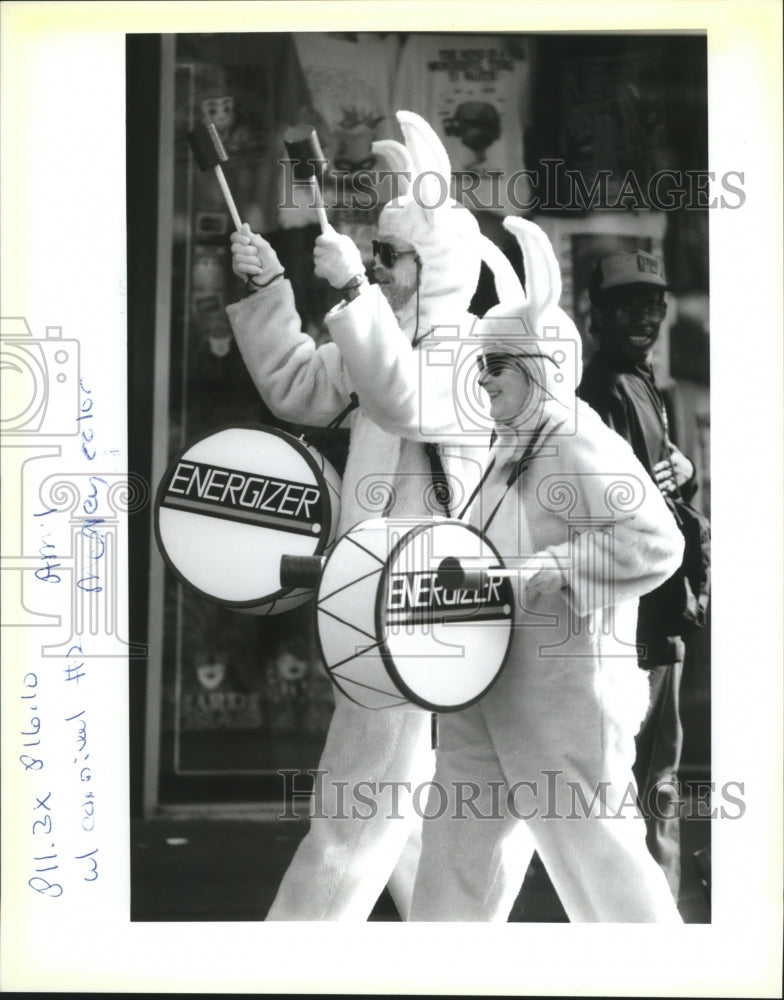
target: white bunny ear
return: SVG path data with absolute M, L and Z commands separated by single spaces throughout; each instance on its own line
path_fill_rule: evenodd
M 487 237 L 482 234 L 479 238 L 481 258 L 493 272 L 496 293 L 499 303 L 526 302 L 526 297 L 518 277 L 506 255 Z
M 504 228 L 515 236 L 521 248 L 524 260 L 527 297 L 534 321 L 549 307 L 557 305 L 560 299 L 562 288 L 560 268 L 549 240 L 541 228 L 532 222 L 519 217 L 507 216 L 503 221 Z
M 396 113 L 415 172 L 420 177 L 419 186 L 419 199 L 430 218 L 432 212 L 443 204 L 449 194 L 451 178 L 451 164 L 446 150 L 437 134 L 425 120 L 415 113 L 401 110 Z
M 371 150 L 375 155 L 384 157 L 389 167 L 396 174 L 396 183 L 393 189 L 397 196 L 405 196 L 409 191 L 411 186 L 413 171 L 413 164 L 407 148 L 403 144 L 393 140 L 384 139 L 372 142 Z

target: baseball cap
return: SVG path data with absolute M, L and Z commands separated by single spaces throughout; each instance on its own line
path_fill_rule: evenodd
M 590 280 L 589 292 L 592 300 L 600 293 L 613 288 L 632 285 L 650 285 L 666 289 L 668 285 L 665 277 L 663 263 L 658 257 L 643 250 L 637 250 L 633 252 L 620 252 L 609 255 L 601 259 L 596 266 Z

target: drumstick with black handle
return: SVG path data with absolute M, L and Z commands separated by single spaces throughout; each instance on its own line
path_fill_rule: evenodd
M 206 125 L 200 124 L 188 134 L 187 138 L 196 161 L 202 172 L 212 169 L 219 184 L 236 229 L 239 233 L 242 228 L 241 220 L 221 167 L 229 159 L 214 123 Z
M 282 587 L 301 588 L 315 588 L 318 584 L 323 569 L 326 562 L 325 556 L 281 555 L 280 564 L 280 582 Z
M 320 180 L 327 162 L 322 151 L 316 131 L 311 125 L 301 124 L 288 129 L 284 134 L 283 139 L 286 150 L 292 163 L 294 183 L 304 184 L 310 186 L 319 218 L 322 233 L 330 232 L 333 228 L 328 221 L 321 191 Z

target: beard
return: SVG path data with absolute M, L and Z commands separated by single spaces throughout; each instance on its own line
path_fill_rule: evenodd
M 392 272 L 378 268 L 373 272 L 376 282 L 393 311 L 397 312 L 405 306 L 416 293 L 418 280 L 415 274 L 408 280 L 400 280 L 394 277 Z
M 380 285 L 381 291 L 384 296 L 387 300 L 394 313 L 397 312 L 410 301 L 416 290 L 416 285 L 410 286 L 404 286 L 393 283 Z

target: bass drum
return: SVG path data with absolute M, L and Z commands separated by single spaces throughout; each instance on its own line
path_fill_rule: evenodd
M 340 507 L 340 477 L 328 461 L 315 449 L 287 432 L 264 426 L 236 426 L 217 431 L 197 441 L 171 464 L 160 484 L 155 502 L 155 532 L 158 546 L 169 568 L 185 586 L 205 599 L 231 609 L 259 615 L 279 614 L 301 605 L 313 597 L 314 588 L 283 586 L 280 579 L 281 555 L 319 556 L 335 541 Z
M 514 598 L 510 581 L 490 575 L 480 590 L 445 590 L 437 581 L 437 566 L 445 557 L 484 558 L 499 566 L 503 564 L 493 546 L 477 529 L 460 521 L 443 518 L 414 522 L 389 517 L 363 521 L 338 540 L 326 561 L 317 590 L 317 634 L 324 663 L 333 683 L 351 700 L 369 709 L 420 708 L 436 712 L 457 711 L 481 699 L 500 675 L 511 640 Z

